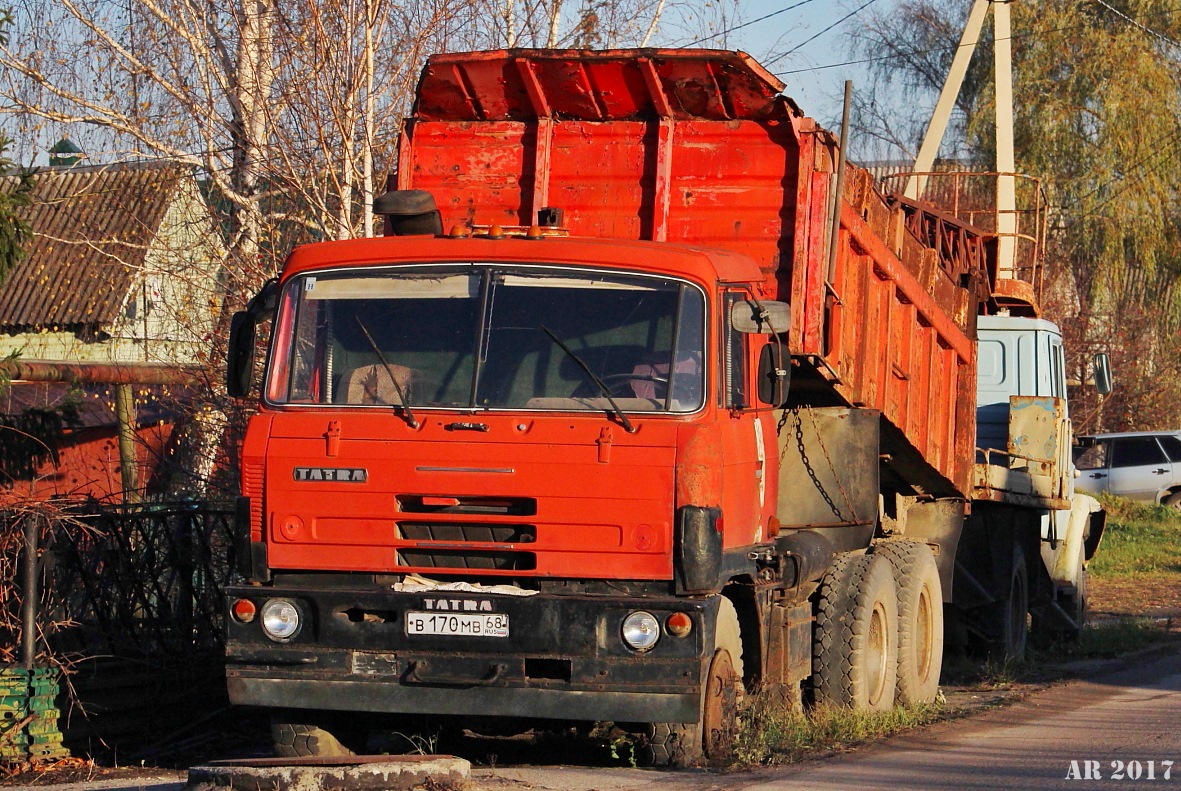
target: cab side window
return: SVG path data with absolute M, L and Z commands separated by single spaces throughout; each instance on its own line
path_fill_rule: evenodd
M 722 369 L 725 373 L 723 385 L 726 408 L 741 409 L 748 407 L 751 403 L 747 393 L 746 376 L 747 372 L 744 334 L 735 330 L 731 324 L 730 317 L 734 304 L 746 300 L 747 296 L 744 292 L 729 292 L 725 294 L 722 335 L 725 363 Z

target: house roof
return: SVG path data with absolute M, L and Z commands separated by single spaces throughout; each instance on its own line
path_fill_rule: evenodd
M 142 272 L 149 249 L 174 198 L 179 179 L 191 175 L 191 169 L 172 163 L 138 163 L 102 166 L 41 169 L 34 177 L 33 204 L 19 210 L 33 232 L 25 245 L 26 253 L 0 285 L 0 330 L 17 331 L 43 327 L 74 328 L 89 326 L 102 327 L 114 322 L 137 275 Z M 9 175 L 3 181 L 12 182 L 16 177 Z

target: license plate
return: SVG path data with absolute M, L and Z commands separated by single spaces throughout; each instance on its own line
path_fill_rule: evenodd
M 506 614 L 496 613 L 445 613 L 412 611 L 406 613 L 405 623 L 407 635 L 483 636 L 488 637 L 509 637 L 509 619 Z

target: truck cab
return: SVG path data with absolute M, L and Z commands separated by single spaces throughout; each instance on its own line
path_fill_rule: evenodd
M 1009 596 L 998 631 L 986 636 L 1003 654 L 1018 654 L 1023 650 L 1025 610 L 1032 611 L 1034 633 L 1039 639 L 1077 633 L 1086 619 L 1086 565 L 1097 549 L 1106 517 L 1098 501 L 1074 490 L 1076 474 L 1072 459 L 1072 430 L 1066 400 L 1065 360 L 1061 334 L 1056 324 L 1039 318 L 998 315 L 978 318 L 976 501 L 979 520 L 996 524 L 1014 520 L 1037 519 L 1038 547 L 1016 543 L 1022 553 L 1020 570 L 1010 551 L 992 550 L 1001 561 L 995 575 L 1001 587 L 1002 601 L 1018 587 L 1018 596 Z M 1020 504 L 1021 511 L 994 508 L 995 503 Z M 958 586 L 966 590 L 982 588 L 977 579 Z

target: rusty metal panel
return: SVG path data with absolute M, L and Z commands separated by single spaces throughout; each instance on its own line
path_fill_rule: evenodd
M 778 516 L 783 528 L 821 528 L 876 524 L 878 515 L 879 468 L 876 450 L 879 444 L 880 414 L 875 410 L 831 407 L 791 410 L 787 413 L 784 428 L 778 435 L 780 505 Z
M 538 121 L 491 121 L 479 124 L 416 121 L 406 129 L 414 147 L 410 170 L 399 175 L 399 187 L 430 190 L 439 204 L 446 227 L 458 222 L 527 225 L 535 221 L 537 187 L 542 181 L 548 204 L 565 210 L 565 224 L 572 234 L 629 239 L 659 239 L 716 246 L 749 255 L 773 273 L 791 253 L 796 194 L 784 188 L 785 177 L 794 178 L 798 164 L 791 127 L 769 128 L 752 121 L 714 122 L 682 121 L 669 128 L 656 121 L 624 120 L 600 122 L 554 119 L 545 158 L 536 154 L 545 137 L 537 135 Z M 657 179 L 660 151 L 665 151 L 665 179 Z M 548 172 L 538 172 L 540 162 L 548 163 Z M 661 135 L 671 136 L 667 144 L 662 144 Z
M 716 120 L 768 118 L 782 113 L 781 82 L 743 53 L 726 51 L 645 49 L 596 51 L 516 50 L 434 55 L 428 61 L 421 76 L 413 116 L 423 120 L 477 121 L 537 118 L 537 109 L 522 74 L 521 63 L 536 74 L 536 82 L 553 116 L 578 120 L 618 120 L 656 115 L 662 101 L 676 119 L 705 118 Z M 643 74 L 651 63 L 662 98 L 655 98 Z
M 835 389 L 852 402 L 883 410 L 884 417 L 899 429 L 909 444 L 960 493 L 969 492 L 974 424 L 972 415 L 962 407 L 964 394 L 974 388 L 975 349 L 970 330 L 956 322 L 956 312 L 968 303 L 961 288 L 942 269 L 929 276 L 946 283 L 946 289 L 926 288 L 913 272 L 921 269 L 921 261 L 904 261 L 886 246 L 884 239 L 846 203 L 843 207 L 842 225 L 849 233 L 841 235 L 841 255 L 848 263 L 838 267 L 833 288 L 838 302 L 867 305 L 860 315 L 850 311 L 833 310 L 833 337 L 827 347 L 805 332 L 803 352 L 821 356 L 836 373 Z M 822 266 L 812 255 L 807 266 Z M 851 323 L 864 326 L 863 335 Z

